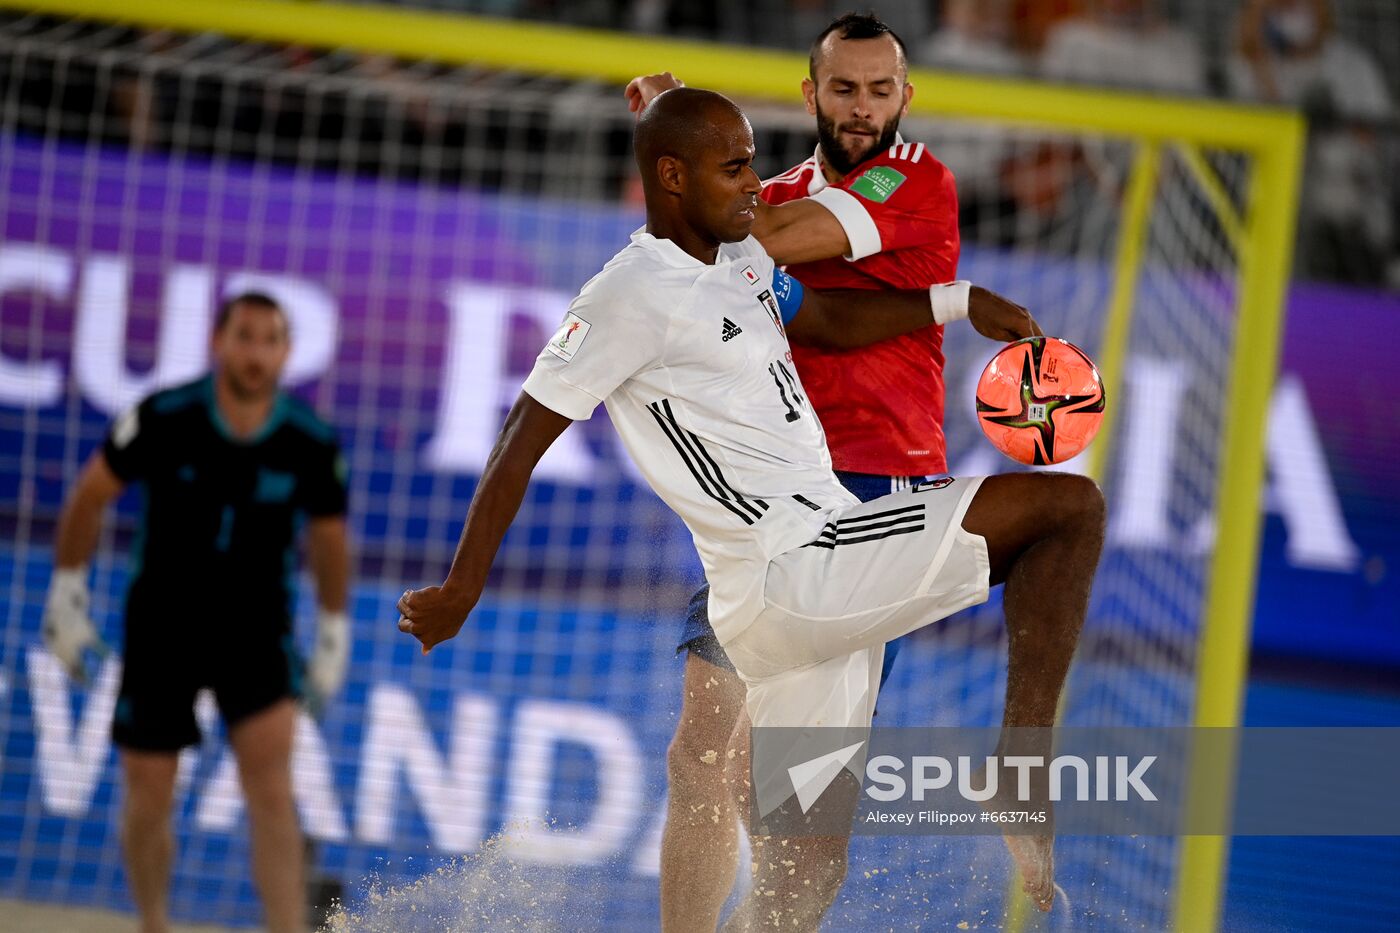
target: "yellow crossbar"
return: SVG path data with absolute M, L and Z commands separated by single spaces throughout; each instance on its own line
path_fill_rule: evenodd
M 623 83 L 635 75 L 671 69 L 693 86 L 711 87 L 736 96 L 787 102 L 800 102 L 799 83 L 807 68 L 805 55 L 412 9 L 285 0 L 0 0 L 0 7 L 195 32 L 215 32 L 242 38 L 339 48 L 539 74 Z M 1294 116 L 1285 111 L 972 76 L 914 68 L 909 79 L 919 88 L 911 107 L 916 113 L 1008 122 L 1151 140 L 1190 139 L 1202 145 L 1261 154 Z

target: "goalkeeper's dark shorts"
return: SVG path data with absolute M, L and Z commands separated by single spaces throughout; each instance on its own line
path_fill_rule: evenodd
M 687 651 L 718 667 L 733 672 L 734 668 L 717 639 L 709 621 L 707 609 L 709 588 L 705 584 L 692 598 L 685 616 L 677 652 Z M 863 503 L 908 488 L 912 483 L 925 480 L 923 476 L 895 477 L 843 472 L 836 472 L 837 479 Z M 903 638 L 886 644 L 881 675 L 881 687 L 888 678 Z
M 175 751 L 202 741 L 194 710 L 198 690 L 211 689 L 226 727 L 230 731 L 242 721 L 284 699 L 300 697 L 303 667 L 288 626 L 224 622 L 217 637 L 191 635 L 187 611 L 179 623 L 170 615 L 127 614 L 122 677 L 113 715 L 112 736 L 117 746 L 138 751 Z M 200 624 L 214 626 L 212 620 L 200 620 Z

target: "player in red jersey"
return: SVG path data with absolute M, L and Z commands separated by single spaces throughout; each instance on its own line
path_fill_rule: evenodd
M 954 175 L 920 143 L 902 141 L 897 134 L 888 147 L 883 133 L 876 154 L 833 182 L 828 176 L 836 170 L 817 155 L 765 183 L 762 196 L 766 204 L 808 208 L 817 203 L 839 222 L 848 244 L 842 255 L 785 262 L 788 273 L 815 288 L 905 288 L 915 284 L 952 283 L 956 276 L 960 245 Z M 925 476 L 947 472 L 943 426 L 944 404 L 942 327 L 934 326 L 851 353 L 794 346 L 794 356 L 810 399 L 822 418 L 836 471 L 894 477 Z M 776 210 L 765 212 L 759 227 L 772 256 L 804 255 L 802 249 L 785 252 L 781 243 L 790 228 L 794 237 L 804 237 L 802 217 Z M 818 240 L 807 247 L 808 254 L 817 252 Z
M 874 16 L 849 14 L 834 21 L 815 41 L 803 90 L 809 113 L 816 117 L 819 143 L 814 156 L 765 182 L 754 232 L 768 252 L 802 283 L 821 288 L 917 288 L 948 282 L 941 321 L 966 317 L 970 304 L 1005 300 L 955 278 L 960 248 L 954 175 L 921 144 L 902 140 L 897 129 L 912 96 L 903 42 Z M 735 877 L 737 858 L 736 802 L 746 812 L 748 722 L 743 710 L 744 687 L 708 625 L 705 588 L 692 600 L 678 650 L 687 650 L 681 719 L 668 753 L 669 805 L 661 857 L 661 920 L 665 930 L 714 929 Z M 843 484 L 864 501 L 884 495 L 947 469 L 943 429 L 942 326 L 934 326 L 857 351 L 833 352 L 793 345 L 793 355 L 810 401 L 824 425 L 835 469 Z M 753 889 L 775 894 L 763 904 L 752 898 L 732 914 L 725 929 L 759 923 L 775 902 L 782 905 L 783 929 L 816 927 L 845 878 L 846 839 L 793 841 L 776 860 L 757 858 Z M 1008 838 L 1030 894 L 1048 910 L 1052 889 L 1049 843 L 1038 849 L 1024 837 Z M 630 107 L 639 113 L 654 96 L 681 83 L 668 74 L 637 78 L 626 88 Z M 886 648 L 885 675 L 898 651 L 897 641 Z M 784 863 L 770 874 L 762 865 Z

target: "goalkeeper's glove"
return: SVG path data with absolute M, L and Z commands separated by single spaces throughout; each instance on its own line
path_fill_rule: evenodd
M 342 687 L 348 666 L 350 643 L 349 621 L 345 612 L 333 612 L 323 608 L 319 611 L 315 644 L 307 670 L 307 706 L 312 715 L 318 715 Z
M 46 600 L 42 626 L 42 637 L 47 648 L 63 665 L 74 681 L 85 684 L 88 680 L 88 659 L 90 655 L 105 656 L 110 650 L 103 641 L 89 615 L 89 594 L 86 582 L 86 568 L 55 568 Z

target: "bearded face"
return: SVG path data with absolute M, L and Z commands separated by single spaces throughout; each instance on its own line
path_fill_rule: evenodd
M 276 392 L 280 376 L 288 357 L 290 347 L 287 321 L 282 311 L 251 303 L 239 303 L 234 306 L 228 319 L 214 335 L 213 354 L 220 382 L 240 401 L 249 402 L 265 399 Z
M 903 51 L 891 34 L 859 39 L 843 39 L 835 32 L 824 39 L 813 56 L 811 77 L 804 82 L 803 89 L 809 113 L 816 117 L 820 149 L 829 181 L 835 181 L 831 174 L 843 177 L 864 162 L 895 143 L 901 118 L 905 113 L 914 90 L 908 83 Z
M 880 125 L 867 118 L 853 115 L 840 124 L 835 117 L 825 111 L 818 98 L 816 108 L 818 139 L 823 159 L 843 177 L 877 153 L 893 146 L 897 137 L 901 114 L 897 111 Z

